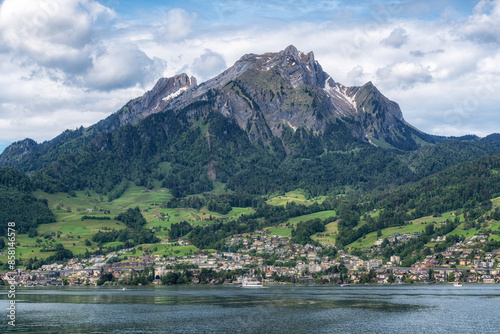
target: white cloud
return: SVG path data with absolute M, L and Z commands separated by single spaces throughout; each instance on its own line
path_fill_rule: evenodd
M 476 6 L 474 15 L 470 16 L 465 22 L 461 22 L 458 28 L 458 33 L 462 35 L 467 39 L 480 43 L 487 43 L 500 44 L 500 1 L 496 0 L 481 0 Z
M 64 70 L 69 73 L 81 73 L 90 67 L 91 63 L 90 55 L 92 51 L 92 40 L 95 34 L 95 23 L 101 20 L 110 20 L 116 15 L 113 11 L 91 0 L 83 0 L 73 1 L 67 0 L 43 1 L 31 0 L 5 0 L 0 7 L 0 40 L 17 54 L 45 67 Z
M 346 84 L 345 82 L 346 85 L 359 86 L 363 85 L 365 83 L 364 78 L 363 67 L 359 65 L 355 67 L 352 70 L 347 73 Z
M 210 50 L 206 50 L 206 52 L 199 57 L 194 60 L 191 69 L 195 76 L 201 80 L 199 81 L 204 81 L 210 78 L 219 74 L 228 67 L 223 57 L 219 54 Z
M 387 88 L 395 88 L 408 89 L 413 88 L 416 83 L 427 83 L 432 81 L 432 76 L 428 68 L 425 67 L 420 64 L 406 62 L 402 62 L 392 65 L 388 65 L 377 70 L 377 78 L 382 85 Z
M 161 76 L 166 66 L 165 62 L 154 57 L 150 58 L 132 42 L 109 39 L 107 35 L 113 36 L 116 32 L 111 22 L 118 17 L 112 10 L 92 0 L 41 0 L 7 0 L 0 6 L 0 38 L 8 47 L 7 51 L 11 53 L 15 59 L 19 59 L 19 66 L 32 68 L 31 78 L 43 73 L 51 75 L 54 80 L 81 87 L 85 89 L 110 90 L 137 86 L 144 87 Z M 109 33 L 103 34 L 103 30 Z
M 497 51 L 496 53 L 488 56 L 482 59 L 478 62 L 478 72 L 483 73 L 488 73 L 493 74 L 499 76 L 500 74 L 500 66 L 499 68 L 500 60 L 500 51 Z
M 158 28 L 157 35 L 158 40 L 174 41 L 186 38 L 190 34 L 192 30 L 192 26 L 198 15 L 194 13 L 189 13 L 183 9 L 179 8 L 175 8 L 170 10 L 165 14 L 163 16 L 158 24 Z
M 93 56 L 92 67 L 85 76 L 86 86 L 92 89 L 103 90 L 107 91 L 115 89 L 132 87 L 137 84 L 143 87 L 161 77 L 166 67 L 166 62 L 158 58 L 151 59 L 133 43 L 121 43 L 119 44 L 112 44 L 107 46 L 105 51 Z
M 383 45 L 392 47 L 397 48 L 399 48 L 408 42 L 408 35 L 406 30 L 402 28 L 396 28 L 391 32 L 389 36 L 381 41 Z

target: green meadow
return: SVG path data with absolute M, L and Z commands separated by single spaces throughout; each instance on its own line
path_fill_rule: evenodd
M 318 218 L 324 220 L 324 219 L 332 217 L 336 215 L 335 210 L 325 210 L 327 211 L 322 211 L 311 214 L 295 217 L 289 220 L 285 223 L 281 224 L 277 227 L 272 227 L 264 229 L 269 231 L 273 234 L 280 236 L 291 237 L 292 227 L 295 227 L 299 222 L 303 222 L 314 219 Z M 312 239 L 321 242 L 319 243 L 334 244 L 336 235 L 338 232 L 338 223 L 333 222 L 326 225 L 326 231 L 318 234 L 321 235 L 321 237 L 316 234 L 312 236 Z
M 298 189 L 293 191 L 287 192 L 283 195 L 275 195 L 265 202 L 271 205 L 285 205 L 288 203 L 294 202 L 298 204 L 303 204 L 307 205 L 309 204 L 313 204 L 314 202 L 321 203 L 326 199 L 326 196 L 320 196 L 309 199 L 306 198 L 302 189 Z
M 377 237 L 377 232 L 372 232 L 352 243 L 347 246 L 354 248 L 363 248 L 369 246 L 373 246 L 376 241 L 380 238 L 386 238 L 391 235 L 396 233 L 401 234 L 408 233 L 412 234 L 415 232 L 423 232 L 427 224 L 433 222 L 438 222 L 445 221 L 448 219 L 455 219 L 454 211 L 445 213 L 440 216 L 436 217 L 430 216 L 423 217 L 410 221 L 410 224 L 402 226 L 396 227 L 392 227 L 386 228 L 381 230 L 382 234 L 380 237 Z M 463 221 L 463 215 L 458 217 Z M 362 222 L 363 225 L 367 222 Z M 374 214 L 378 214 L 378 210 L 377 212 Z M 359 226 L 357 227 L 361 226 L 361 222 Z
M 299 222 L 304 222 L 309 220 L 316 219 L 318 218 L 323 220 L 331 217 L 336 216 L 336 212 L 333 210 L 325 210 L 327 211 L 322 211 L 306 215 L 295 217 L 288 220 L 289 223 L 293 223 L 295 225 Z
M 27 234 L 20 234 L 16 236 L 16 247 L 18 259 L 36 258 L 43 258 L 55 254 L 51 251 L 40 251 L 44 249 L 49 249 L 57 244 L 62 244 L 76 255 L 83 255 L 86 250 L 95 251 L 98 245 L 92 241 L 93 235 L 100 231 L 127 228 L 123 223 L 113 218 L 130 208 L 139 207 L 147 222 L 145 227 L 154 229 L 155 235 L 162 239 L 168 238 L 168 230 L 172 224 L 187 221 L 195 226 L 210 224 L 220 218 L 235 219 L 244 214 L 249 214 L 254 212 L 252 208 L 241 208 L 235 207 L 228 213 L 224 215 L 210 211 L 205 207 L 198 210 L 190 208 L 166 208 L 159 206 L 172 198 L 170 191 L 164 188 L 152 189 L 136 186 L 131 182 L 125 192 L 117 199 L 109 202 L 107 197 L 98 194 L 90 190 L 76 191 L 71 197 L 66 193 L 59 193 L 51 194 L 40 191 L 34 193 L 35 197 L 42 199 L 47 199 L 49 207 L 56 217 L 56 222 L 48 224 L 39 225 L 37 229 L 38 236 L 30 238 Z M 165 244 L 156 244 L 159 253 L 170 255 L 181 255 L 193 252 L 198 249 L 193 246 L 177 246 Z M 216 182 L 212 194 L 225 193 L 224 184 Z M 83 216 L 108 217 L 110 220 L 82 219 Z M 122 242 L 110 242 L 102 245 L 103 247 L 118 246 Z M 7 256 L 0 256 L 0 261 L 5 262 Z M 86 245 L 86 240 L 90 241 L 90 246 Z M 144 254 L 140 250 L 135 255 Z
M 326 230 L 325 232 L 319 233 L 314 234 L 311 238 L 316 241 L 326 244 L 331 245 L 335 244 L 335 240 L 338 233 L 338 223 L 336 222 L 331 222 L 325 226 Z

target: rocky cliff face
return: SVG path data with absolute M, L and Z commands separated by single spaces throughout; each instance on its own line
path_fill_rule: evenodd
M 198 86 L 191 86 L 182 94 L 165 104 L 165 110 L 178 110 L 196 102 L 208 100 L 207 94 L 211 92 L 215 95 L 216 109 L 227 117 L 233 118 L 248 134 L 251 141 L 260 140 L 267 142 L 271 136 L 280 137 L 284 127 L 290 127 L 294 131 L 301 127 L 317 132 L 323 132 L 327 123 L 340 119 L 351 123 L 351 133 L 358 138 L 365 138 L 373 144 L 407 150 L 416 149 L 419 145 L 411 136 L 417 136 L 424 141 L 432 141 L 431 137 L 415 129 L 405 121 L 398 104 L 388 99 L 370 82 L 360 87 L 347 87 L 333 80 L 315 59 L 312 52 L 305 54 L 299 51 L 292 45 L 277 53 L 268 53 L 260 55 L 250 54 L 244 56 L 231 67 L 216 77 Z
M 359 87 L 345 87 L 326 74 L 311 52 L 304 54 L 291 45 L 281 52 L 259 55 L 251 54 L 245 55 L 232 66 L 216 77 L 198 85 L 195 78 L 182 74 L 169 78 L 161 78 L 152 89 L 140 97 L 129 102 L 116 113 L 88 128 L 65 132 L 52 140 L 38 145 L 32 139 L 12 144 L 0 157 L 0 165 L 17 166 L 29 160 L 29 167 L 25 167 L 24 171 L 36 170 L 58 159 L 61 154 L 67 154 L 78 150 L 101 133 L 111 133 L 128 124 L 136 125 L 151 115 L 163 112 L 186 113 L 186 117 L 203 117 L 212 112 L 218 112 L 237 123 L 247 134 L 250 141 L 267 144 L 275 138 L 281 139 L 284 132 L 303 129 L 320 136 L 331 123 L 345 128 L 342 132 L 375 145 L 403 150 L 414 150 L 423 142 L 433 142 L 433 137 L 420 132 L 404 121 L 399 105 L 383 96 L 371 82 Z
M 181 74 L 170 78 L 160 78 L 153 88 L 153 89 L 147 92 L 141 97 L 131 101 L 119 112 L 120 124 L 136 123 L 150 115 L 161 111 L 173 100 L 188 90 L 196 87 L 197 83 L 195 77 L 189 77 L 185 74 Z

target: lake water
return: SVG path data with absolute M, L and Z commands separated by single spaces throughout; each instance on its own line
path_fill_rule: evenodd
M 2 312 L 0 332 L 25 333 L 240 333 L 449 333 L 500 333 L 500 285 L 466 285 L 460 288 L 449 285 L 362 286 L 344 287 L 275 287 L 260 289 L 245 289 L 234 287 L 189 286 L 183 287 L 149 287 L 129 288 L 126 292 L 119 288 L 70 287 L 52 288 L 18 288 L 16 296 L 16 328 L 8 325 L 7 311 Z M 0 290 L 0 309 L 6 310 L 9 301 L 6 290 Z

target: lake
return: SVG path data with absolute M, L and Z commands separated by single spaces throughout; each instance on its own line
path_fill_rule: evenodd
M 130 288 L 125 291 L 117 287 L 96 287 L 18 288 L 16 292 L 16 328 L 8 326 L 7 310 L 9 301 L 6 289 L 0 290 L 0 306 L 3 311 L 0 326 L 0 332 L 25 333 L 248 333 L 457 333 L 500 333 L 500 285 L 475 284 L 456 287 L 449 285 L 358 286 L 344 287 L 326 287 L 283 286 L 258 289 L 246 289 L 222 286 L 144 287 Z

